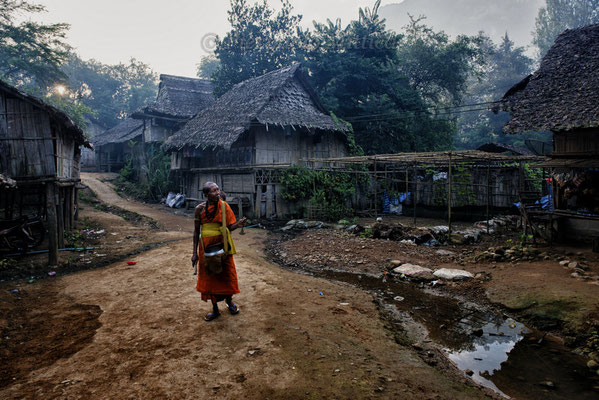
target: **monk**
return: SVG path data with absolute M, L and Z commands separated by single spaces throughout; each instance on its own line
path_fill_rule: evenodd
M 202 190 L 207 202 L 195 208 L 192 265 L 195 269 L 198 264 L 198 278 L 196 288 L 201 294 L 202 301 L 212 301 L 212 311 L 205 316 L 205 321 L 212 321 L 221 315 L 218 306 L 218 302 L 225 300 L 228 309 L 231 314 L 239 313 L 239 308 L 233 301 L 232 296 L 239 293 L 238 283 L 235 265 L 232 254 L 236 252 L 231 238 L 229 233 L 225 239 L 220 231 L 222 224 L 222 212 L 225 212 L 227 229 L 230 232 L 244 225 L 246 217 L 237 221 L 233 212 L 228 204 L 221 199 L 219 186 L 212 182 L 206 182 Z M 226 240 L 230 255 L 226 256 L 222 262 L 222 272 L 214 274 L 209 273 L 204 262 L 204 249 L 211 248 L 224 248 L 224 240 Z M 200 244 L 200 229 L 203 233 Z

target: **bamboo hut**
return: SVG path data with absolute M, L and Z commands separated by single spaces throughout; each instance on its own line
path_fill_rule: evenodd
M 504 127 L 504 132 L 511 133 L 530 131 L 550 130 L 553 134 L 553 153 L 538 166 L 552 169 L 553 201 L 554 211 L 551 216 L 555 218 L 560 236 L 582 239 L 589 239 L 599 234 L 599 73 L 599 24 L 565 31 L 558 36 L 554 44 L 542 60 L 539 69 L 512 87 L 496 105 L 494 111 L 509 111 L 512 117 Z
M 0 174 L 16 182 L 16 187 L 2 187 L 0 194 L 0 217 L 6 222 L 28 214 L 36 214 L 45 220 L 49 234 L 50 264 L 54 266 L 57 262 L 57 248 L 64 246 L 64 231 L 73 227 L 77 206 L 77 190 L 76 185 L 79 181 L 81 146 L 92 148 L 83 132 L 66 114 L 38 99 L 0 81 Z
M 295 211 L 280 196 L 281 188 L 278 172 L 306 158 L 341 157 L 347 154 L 347 126 L 337 122 L 327 113 L 296 63 L 292 65 L 237 84 L 209 107 L 201 111 L 164 143 L 171 153 L 171 168 L 181 172 L 184 192 L 193 198 L 202 198 L 201 185 L 207 181 L 215 181 L 228 194 L 230 203 L 237 204 L 240 215 L 244 209 L 255 216 L 285 216 Z
M 143 122 L 130 118 L 126 118 L 114 127 L 92 138 L 92 142 L 95 148 L 95 159 L 97 170 L 105 172 L 119 171 L 128 161 L 132 157 L 142 157 L 143 152 L 143 148 L 140 144 L 142 140 L 143 130 Z
M 213 100 L 211 83 L 204 79 L 191 78 L 161 74 L 157 100 L 139 109 L 121 123 L 95 138 L 93 143 L 96 147 L 97 167 L 99 171 L 119 171 L 125 164 L 131 160 L 133 168 L 138 171 L 143 172 L 147 154 L 149 146 L 159 146 L 170 136 L 186 121 L 202 109 L 212 104 Z M 138 177 L 144 181 L 143 173 Z

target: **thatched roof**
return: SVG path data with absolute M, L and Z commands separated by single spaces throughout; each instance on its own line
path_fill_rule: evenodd
M 503 143 L 487 143 L 478 147 L 476 150 L 492 153 L 502 153 L 509 152 L 513 153 L 517 155 L 534 155 L 534 153 L 528 149 L 521 147 L 509 144 Z
M 292 65 L 239 83 L 221 97 L 211 106 L 201 111 L 165 142 L 166 147 L 180 149 L 187 146 L 197 148 L 219 147 L 228 148 L 235 142 L 242 133 L 249 129 L 251 124 L 258 124 L 274 126 L 286 126 L 318 129 L 342 132 L 346 132 L 348 128 L 344 125 L 335 121 L 326 112 L 313 90 L 299 70 L 300 63 Z
M 34 96 L 28 94 L 1 80 L 0 81 L 0 89 L 6 92 L 10 95 L 30 103 L 48 113 L 51 119 L 65 128 L 66 133 L 72 137 L 77 145 L 82 145 L 91 149 L 92 146 L 87 139 L 82 129 L 76 125 L 68 115 L 56 108 L 48 104 L 44 101 Z
M 112 128 L 107 130 L 101 134 L 92 139 L 93 144 L 97 147 L 113 143 L 122 143 L 133 139 L 143 133 L 143 121 L 133 119 L 129 117 L 124 120 Z
M 599 23 L 577 29 L 567 30 L 559 35 L 554 44 L 542 60 L 538 70 L 511 88 L 494 108 L 495 113 L 500 109 L 511 112 L 511 118 L 504 128 L 505 133 L 540 130 L 565 131 L 576 129 L 599 127 Z
M 179 119 L 186 119 L 191 117 L 214 102 L 212 83 L 205 79 L 191 78 L 171 75 L 161 74 L 157 100 L 135 112 L 131 117 L 136 118 L 159 117 Z

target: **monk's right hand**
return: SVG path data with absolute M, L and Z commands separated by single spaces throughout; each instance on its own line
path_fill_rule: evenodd
M 197 273 L 197 268 L 198 258 L 197 254 L 194 254 L 191 259 L 193 271 L 193 275 L 196 275 Z

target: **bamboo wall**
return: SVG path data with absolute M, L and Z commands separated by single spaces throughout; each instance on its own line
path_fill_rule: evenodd
M 4 92 L 0 91 L 0 165 L 2 173 L 14 179 L 23 178 L 36 178 L 56 176 L 57 172 L 54 155 L 53 136 L 53 131 L 48 113 L 23 100 L 9 96 Z M 60 171 L 69 174 L 67 170 Z

